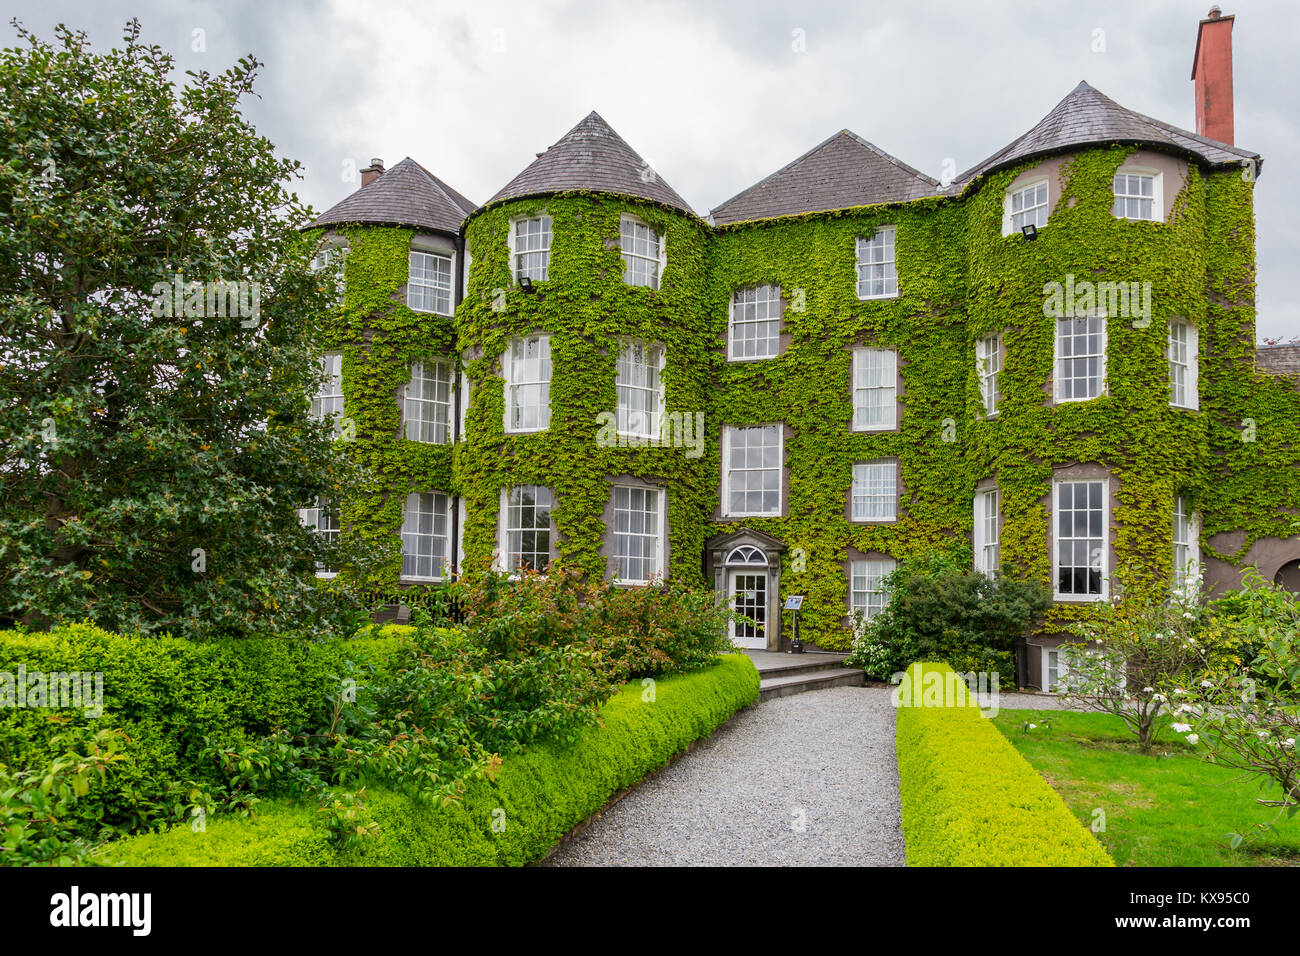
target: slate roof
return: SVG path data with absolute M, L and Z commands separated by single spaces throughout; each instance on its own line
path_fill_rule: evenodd
M 1029 131 L 983 162 L 957 177 L 954 186 L 960 188 L 981 176 L 1031 158 L 1083 146 L 1116 143 L 1137 143 L 1177 150 L 1212 166 L 1240 163 L 1242 159 L 1253 159 L 1258 165 L 1262 162 L 1257 153 L 1209 139 L 1125 108 L 1085 82 L 1080 83 Z
M 378 223 L 410 226 L 456 234 L 466 217 L 477 208 L 474 203 L 439 179 L 408 156 L 367 185 L 356 190 L 325 212 L 313 223 L 314 227 L 352 223 Z
M 890 202 L 899 202 L 934 196 L 940 191 L 938 181 L 921 173 L 848 130 L 841 130 L 792 162 L 712 210 L 712 220 L 717 225 Z
M 579 190 L 608 192 L 650 200 L 694 215 L 688 203 L 659 176 L 608 124 L 597 112 L 593 111 L 493 196 L 485 206 L 502 200 Z M 651 174 L 642 176 L 646 169 Z

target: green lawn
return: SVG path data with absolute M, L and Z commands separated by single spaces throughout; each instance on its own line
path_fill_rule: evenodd
M 1254 803 L 1262 794 L 1254 778 L 1201 760 L 1179 735 L 1162 729 L 1151 755 L 1143 755 L 1119 718 L 1104 714 L 1004 709 L 993 722 L 1060 796 L 1085 826 L 1091 827 L 1096 807 L 1105 810 L 1105 831 L 1095 834 L 1119 866 L 1219 866 L 1300 865 L 1300 816 L 1279 822 L 1277 831 L 1262 832 L 1255 825 L 1272 821 L 1278 810 Z M 1228 847 L 1229 832 L 1246 834 L 1246 841 L 1235 851 Z M 1027 721 L 1038 725 L 1026 733 L 1022 728 Z

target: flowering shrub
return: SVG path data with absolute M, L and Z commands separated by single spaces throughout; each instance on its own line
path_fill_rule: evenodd
M 1188 742 L 1199 747 L 1209 761 L 1259 776 L 1271 795 L 1259 798 L 1261 804 L 1279 807 L 1279 816 L 1300 813 L 1300 672 L 1300 605 L 1292 594 L 1252 574 L 1240 591 L 1230 593 L 1212 605 L 1215 626 L 1232 635 L 1231 646 L 1241 654 L 1234 669 L 1207 677 L 1195 685 L 1177 690 L 1175 731 L 1185 734 Z M 1234 847 L 1243 838 L 1233 834 Z
M 1204 609 L 1195 596 L 1178 593 L 1163 601 L 1122 598 L 1121 589 L 1117 587 L 1114 601 L 1098 605 L 1089 620 L 1073 625 L 1072 632 L 1082 640 L 1062 645 L 1065 676 L 1059 686 L 1068 702 L 1120 717 L 1137 738 L 1142 751 L 1150 750 L 1155 733 L 1157 717 L 1171 709 L 1171 692 L 1202 678 L 1226 661 L 1222 648 L 1204 644 Z
M 503 575 L 483 575 L 461 586 L 457 598 L 465 612 L 465 629 L 473 642 L 505 654 L 543 646 L 587 646 L 595 666 L 610 683 L 697 669 L 733 649 L 726 631 L 731 612 L 710 592 L 666 581 L 633 587 L 583 581 L 578 573 L 553 566 L 545 575 L 527 571 L 514 580 Z

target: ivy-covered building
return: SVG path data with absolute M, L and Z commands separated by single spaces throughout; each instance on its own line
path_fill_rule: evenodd
M 593 111 L 485 203 L 477 206 L 409 158 L 387 171 L 375 160 L 356 191 L 319 218 L 323 262 L 339 265 L 346 287 L 324 344 L 327 383 L 314 408 L 340 417 L 346 446 L 372 477 L 366 496 L 303 513 L 325 533 L 361 534 L 392 543 L 393 561 L 359 583 L 379 588 L 429 585 L 472 570 L 542 568 L 555 561 L 634 586 L 665 576 L 719 590 L 758 625 L 735 624 L 738 644 L 776 649 L 791 632 L 784 597 L 802 594 L 802 634 L 827 649 L 848 646 L 852 613 L 873 614 L 884 602 L 879 582 L 898 562 L 959 539 L 971 543 L 977 567 L 1041 579 L 1057 601 L 1041 631 L 1022 647 L 1020 684 L 1050 684 L 1063 626 L 1118 588 L 1230 587 L 1248 565 L 1295 588 L 1300 572 L 1300 393 L 1281 350 L 1256 363 L 1252 189 L 1262 158 L 1231 143 L 1231 102 L 1201 67 L 1197 116 L 1228 140 L 1214 140 L 1130 111 L 1082 82 L 1031 130 L 951 183 L 942 184 L 845 129 L 702 217 Z M 1230 42 L 1231 17 L 1203 21 L 1196 62 Z

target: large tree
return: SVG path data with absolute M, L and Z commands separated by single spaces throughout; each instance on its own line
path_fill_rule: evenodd
M 211 634 L 266 633 L 319 625 L 338 604 L 313 583 L 316 562 L 352 561 L 303 528 L 294 509 L 346 494 L 354 479 L 324 425 L 310 418 L 308 401 L 320 378 L 313 345 L 332 290 L 309 266 L 312 252 L 300 230 L 311 213 L 288 188 L 301 166 L 285 158 L 241 116 L 241 100 L 251 93 L 258 63 L 246 58 L 219 75 L 192 73 L 176 84 L 172 56 L 140 41 L 138 22 L 128 24 L 122 47 L 97 54 L 84 34 L 60 26 L 49 43 L 14 23 L 21 45 L 0 52 L 0 118 L 6 149 L 0 168 L 0 617 L 37 626 L 86 617 L 116 629 Z

